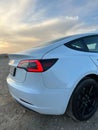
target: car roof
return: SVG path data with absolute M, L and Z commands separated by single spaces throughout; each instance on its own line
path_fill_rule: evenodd
M 39 49 L 41 47 L 46 47 L 44 48 L 48 47 L 51 48 L 49 47 L 54 48 L 60 46 L 69 42 L 73 40 L 75 40 L 83 37 L 90 36 L 98 35 L 97 33 L 85 33 L 83 34 L 77 34 L 64 37 L 57 39 L 44 43 L 40 45 L 38 45 Z
M 79 34 L 71 35 L 57 39 L 46 43 L 50 44 L 49 45 L 54 44 L 58 45 L 57 44 L 59 45 L 66 44 L 66 43 L 71 41 L 77 39 L 88 36 L 91 36 L 98 35 L 98 33 L 86 33 L 82 34 Z
M 59 46 L 67 43 L 74 40 L 85 37 L 90 36 L 94 36 L 98 35 L 98 33 L 86 33 L 82 34 L 77 34 L 64 37 L 50 42 L 50 46 L 51 44 L 55 46 Z
M 89 36 L 93 36 L 98 35 L 98 33 L 86 33 L 82 34 L 78 34 L 67 36 L 61 39 L 62 38 L 58 39 L 58 41 L 63 40 L 67 40 L 65 41 L 69 40 L 72 41 L 70 40 L 74 40 L 80 38 Z

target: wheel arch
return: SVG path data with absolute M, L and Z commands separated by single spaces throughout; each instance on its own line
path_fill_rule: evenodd
M 74 88 L 72 92 L 72 95 L 73 93 L 77 87 L 79 83 L 86 79 L 86 78 L 90 78 L 96 81 L 98 85 L 98 75 L 96 74 L 87 74 L 89 75 L 84 75 L 86 76 L 82 77 L 80 81 L 78 81 L 78 82 Z
M 89 78 L 94 79 L 97 83 L 98 85 L 98 75 L 93 73 L 92 74 L 88 74 L 83 77 L 77 82 L 70 95 L 70 96 L 67 106 L 66 111 L 70 103 L 75 90 L 77 89 L 78 84 L 84 80 L 84 79 Z

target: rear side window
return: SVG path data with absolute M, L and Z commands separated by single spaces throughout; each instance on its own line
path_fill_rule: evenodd
M 86 46 L 87 46 L 89 52 L 98 52 L 98 36 L 93 36 L 89 37 L 83 38 L 84 41 Z
M 83 51 L 87 51 L 87 47 L 85 45 L 82 41 L 83 40 L 76 40 L 72 41 L 64 45 L 72 49 L 77 50 Z

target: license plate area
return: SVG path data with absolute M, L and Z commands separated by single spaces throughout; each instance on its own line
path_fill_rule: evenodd
M 13 76 L 15 76 L 16 72 L 16 67 L 12 66 L 10 66 L 10 74 Z

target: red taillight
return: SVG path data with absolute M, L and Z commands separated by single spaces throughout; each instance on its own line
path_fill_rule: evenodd
M 19 65 L 18 63 L 18 68 L 20 68 L 24 69 L 29 72 L 43 72 L 49 69 L 57 60 L 58 59 L 46 59 L 44 60 L 24 60 L 20 61 Z
M 35 60 L 30 60 L 29 63 L 29 65 L 27 69 L 28 72 L 43 72 L 43 68 L 40 62 L 41 61 Z

